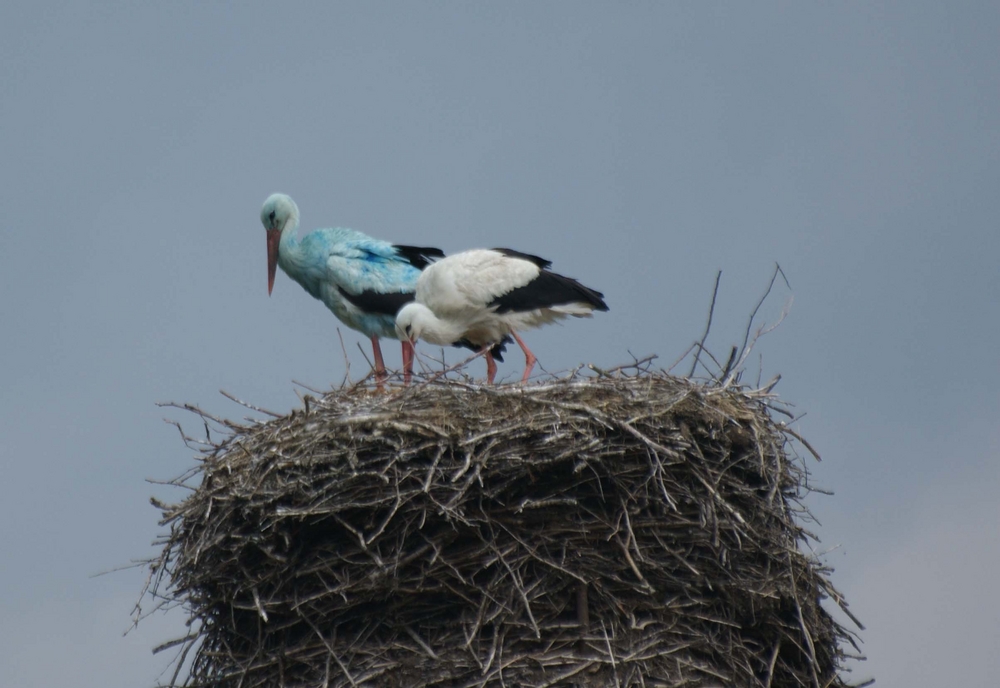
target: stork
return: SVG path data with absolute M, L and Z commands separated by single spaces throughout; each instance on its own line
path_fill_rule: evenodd
M 521 382 L 527 380 L 537 359 L 517 333 L 522 330 L 547 324 L 569 316 L 590 317 L 594 311 L 608 311 L 602 294 L 581 284 L 577 280 L 548 271 L 552 262 L 536 256 L 502 248 L 469 250 L 443 258 L 425 268 L 416 283 L 415 300 L 402 306 L 396 318 L 397 337 L 414 343 L 419 339 L 440 345 L 463 345 L 483 351 L 487 364 L 487 380 L 492 384 L 496 375 L 495 348 L 510 335 L 525 353 L 525 367 Z
M 267 235 L 268 293 L 272 293 L 277 265 L 310 294 L 324 303 L 342 323 L 372 339 L 376 379 L 381 384 L 386 375 L 379 337 L 397 338 L 395 316 L 402 306 L 413 300 L 415 287 L 420 273 L 431 261 L 444 255 L 440 249 L 393 244 L 373 238 L 361 232 L 343 228 L 317 229 L 298 239 L 299 209 L 288 195 L 277 193 L 267 198 L 261 211 L 261 219 Z M 414 352 L 412 342 L 402 337 L 402 353 L 405 382 L 410 380 Z

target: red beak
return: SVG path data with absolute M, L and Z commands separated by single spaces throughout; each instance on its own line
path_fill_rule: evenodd
M 270 295 L 272 291 L 277 267 L 279 248 L 281 233 L 279 229 L 270 229 L 266 230 L 267 238 L 268 279 L 268 294 Z

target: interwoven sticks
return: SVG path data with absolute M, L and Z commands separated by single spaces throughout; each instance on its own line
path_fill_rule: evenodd
M 767 395 L 708 387 L 648 372 L 633 377 L 576 380 L 538 385 L 483 388 L 456 383 L 428 384 L 380 396 L 357 390 L 333 392 L 291 415 L 253 426 L 228 425 L 232 435 L 203 454 L 198 488 L 180 504 L 162 507 L 170 531 L 155 567 L 154 592 L 184 603 L 192 619 L 194 656 L 186 686 L 844 686 L 838 673 L 850 635 L 819 604 L 827 596 L 843 604 L 822 567 L 798 548 L 808 536 L 799 523 L 807 478 L 800 459 L 790 454 L 784 428 L 771 417 Z

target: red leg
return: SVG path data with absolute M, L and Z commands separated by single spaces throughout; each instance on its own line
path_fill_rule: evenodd
M 522 378 L 522 382 L 527 381 L 533 367 L 538 360 L 515 331 L 511 331 L 511 334 L 522 349 L 525 355 L 526 365 Z
M 410 341 L 402 340 L 402 353 L 404 381 L 404 385 L 409 385 L 411 380 L 412 375 L 413 363 L 415 354 L 413 345 Z
M 494 384 L 494 381 L 497 370 L 497 366 L 489 348 L 487 347 L 485 351 L 485 356 L 487 364 L 487 378 L 488 384 Z
M 375 375 L 378 385 L 381 386 L 381 384 L 386 375 L 384 363 L 378 337 L 373 335 L 371 338 L 373 348 L 375 363 Z

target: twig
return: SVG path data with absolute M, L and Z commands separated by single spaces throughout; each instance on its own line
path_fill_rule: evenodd
M 791 289 L 790 285 L 779 264 L 776 262 L 774 271 L 765 292 L 758 301 L 753 310 L 748 321 L 743 342 L 740 348 L 741 355 L 745 351 L 749 340 L 750 332 L 758 311 L 770 293 L 777 277 L 780 274 L 787 288 Z
M 793 437 L 801 443 L 814 457 L 818 462 L 822 461 L 821 457 L 808 441 L 798 433 L 786 425 L 782 424 L 781 427 L 783 432 Z
M 774 670 L 781 646 L 781 637 L 775 643 L 768 666 L 765 683 L 764 682 L 765 688 L 771 688 Z
M 410 636 L 431 659 L 438 660 L 440 659 L 438 655 L 433 650 L 419 635 L 408 626 L 403 626 L 403 630 Z
M 231 400 L 251 410 L 276 418 L 281 418 L 283 415 L 248 403 L 223 390 L 219 390 L 222 395 Z
M 152 651 L 154 655 L 171 648 L 186 642 L 197 639 L 200 635 L 197 633 L 190 633 L 182 637 L 173 639 L 172 639 L 154 647 Z
M 689 373 L 687 377 L 690 378 L 694 375 L 699 360 L 700 352 L 704 349 L 704 345 L 709 333 L 712 322 L 716 300 L 720 283 L 722 271 L 720 269 L 716 275 L 709 312 L 704 333 L 698 343 L 697 350 Z
M 343 339 L 340 327 L 338 326 L 336 330 L 341 347 L 345 365 L 345 373 L 342 382 L 342 386 L 351 384 L 350 377 L 350 362 L 349 357 L 346 351 L 346 346 Z

